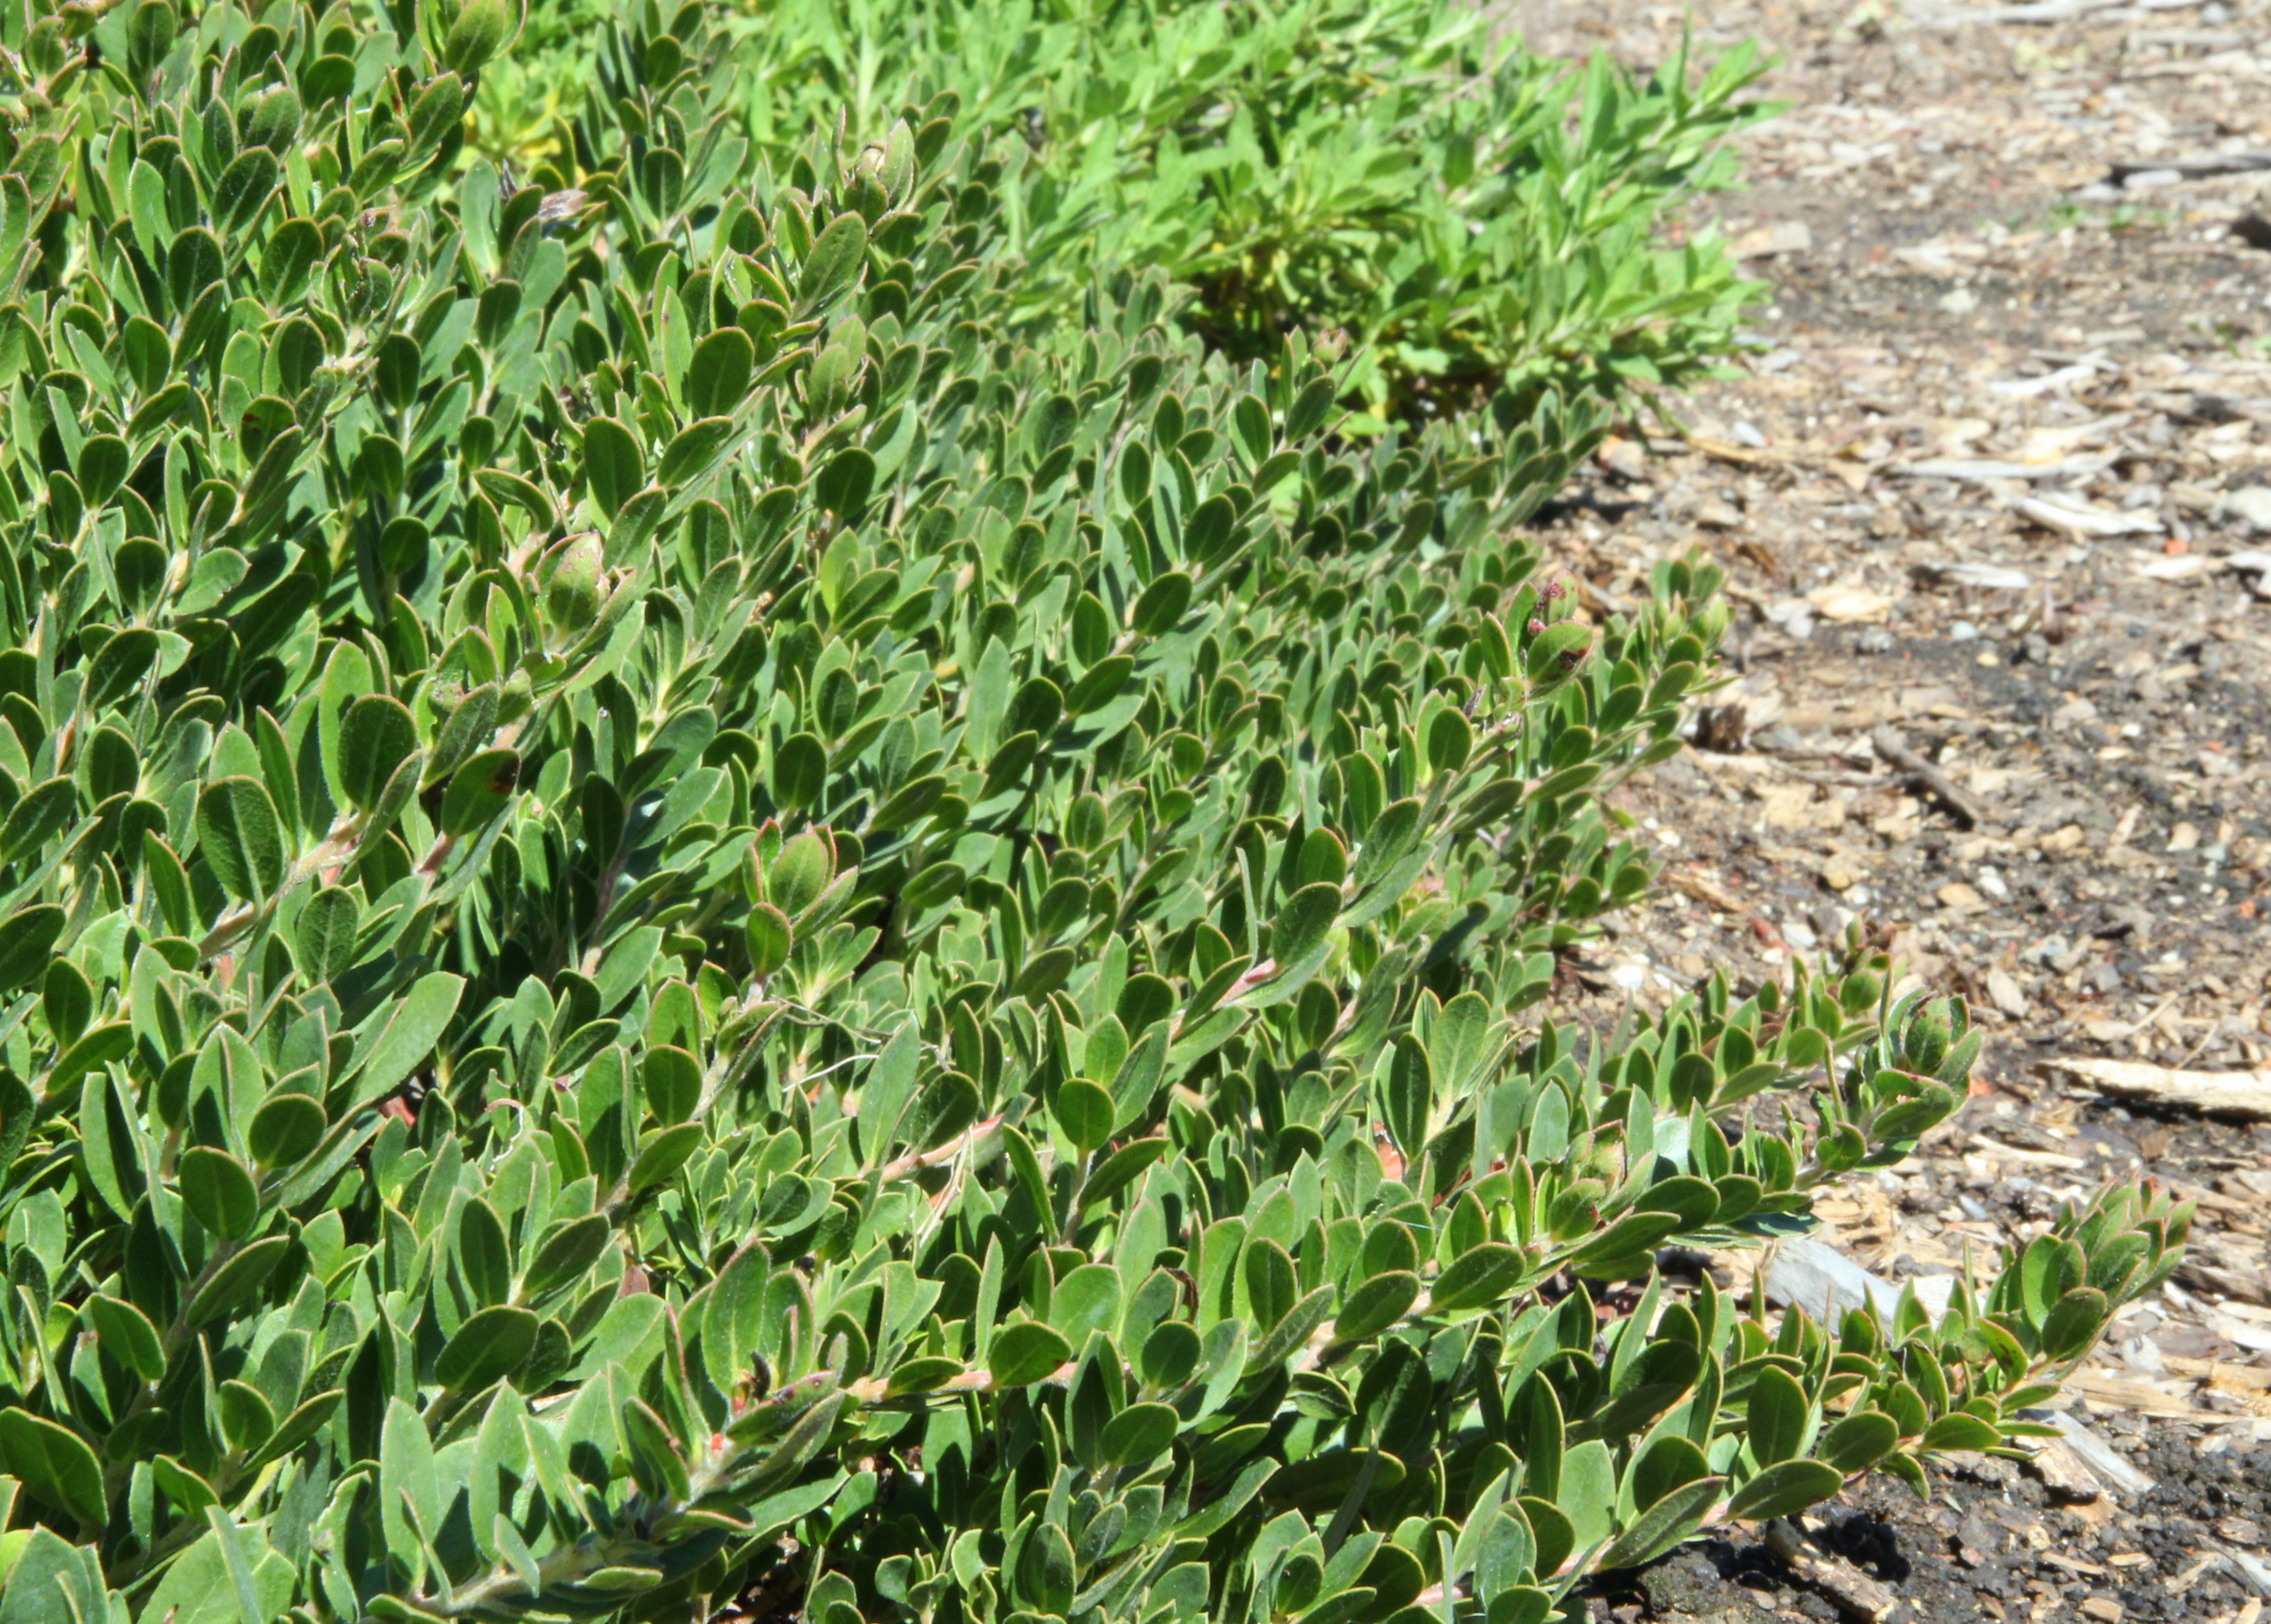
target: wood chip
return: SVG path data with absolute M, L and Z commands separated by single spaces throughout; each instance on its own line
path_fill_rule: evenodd
M 1806 595 L 1806 601 L 1823 618 L 1835 622 L 1854 623 L 1883 620 L 1893 607 L 1893 599 L 1886 594 L 1859 582 L 1844 582 L 1819 588 Z
M 2060 1437 L 2046 1441 L 2034 1458 L 2034 1465 L 2048 1487 L 2078 1499 L 2093 1499 L 2104 1491 L 2136 1497 L 2150 1491 L 2155 1482 L 2078 1417 L 2066 1411 L 2025 1411 L 2027 1420 L 2045 1422 L 2058 1429 Z
M 2169 172 L 2187 179 L 2203 178 L 2246 173 L 2271 168 L 2271 152 L 2237 152 L 2175 158 L 2144 158 L 2113 163 L 2109 167 L 2115 178 L 2126 180 L 2129 175 Z
M 1949 479 L 1969 482 L 2019 480 L 2063 479 L 2097 474 L 2113 463 L 2111 455 L 2091 454 L 2035 463 L 1993 459 L 1929 459 L 1895 467 L 1888 471 L 1909 477 Z
M 2204 1377 L 2210 1388 L 2238 1393 L 2271 1391 L 2271 1368 L 2235 1364 L 2221 1361 L 2192 1359 L 2166 1354 L 2162 1362 L 2170 1370 L 2180 1373 Z
M 1821 1323 L 1835 1324 L 1847 1312 L 1873 1306 L 1888 1322 L 1898 1303 L 1899 1290 L 1826 1244 L 1807 1237 L 1782 1243 L 1776 1247 L 1765 1269 L 1764 1285 L 1770 1301 L 1782 1307 L 1797 1306 Z
M 1789 1565 L 1801 1581 L 1837 1605 L 1848 1617 L 1873 1624 L 1888 1616 L 1899 1599 L 1895 1591 L 1838 1555 L 1815 1550 L 1790 1520 L 1776 1518 L 1766 1530 L 1766 1544 Z
M 2216 1550 L 2224 1560 L 2226 1569 L 2258 1597 L 2271 1596 L 2271 1564 L 2266 1564 L 2259 1556 L 2235 1547 L 2223 1547 L 2208 1540 L 2208 1548 Z
M 2139 511 L 2109 510 L 2097 507 L 2080 499 L 2055 493 L 2021 499 L 2013 504 L 2015 510 L 2048 528 L 2075 535 L 2104 537 L 2161 531 L 2165 527 L 2159 519 Z
M 1733 259 L 1744 260 L 1809 252 L 1814 246 L 1810 227 L 1804 221 L 1789 221 L 1756 227 L 1735 237 L 1728 243 L 1728 251 Z
M 2189 1291 L 2216 1294 L 2228 1300 L 2271 1307 L 2271 1275 L 2262 1271 L 2229 1266 L 2188 1252 L 2175 1272 L 2175 1278 Z
M 2104 12 L 2132 10 L 2141 12 L 2190 8 L 2195 0 L 2028 0 L 2024 3 L 1988 6 L 1958 6 L 1942 9 L 1911 6 L 1909 15 L 1918 25 L 1950 30 L 1969 26 L 2002 25 L 2048 25 Z
M 1721 912 L 1740 916 L 1748 911 L 1744 903 L 1710 876 L 1692 868 L 1682 867 L 1667 870 L 1664 880 L 1673 888 Z
M 2205 1413 L 2185 1400 L 2150 1382 L 2112 1376 L 2095 1370 L 2084 1369 L 2068 1377 L 2064 1384 L 2072 1393 L 2106 1408 L 2140 1415 L 2173 1419 L 2199 1420 Z
M 2271 1118 L 2271 1071 L 2213 1073 L 2178 1070 L 2139 1062 L 2076 1057 L 2046 1059 L 2036 1063 L 2038 1068 L 2091 1084 L 2106 1092 L 2217 1114 L 2227 1114 L 2258 1119 Z

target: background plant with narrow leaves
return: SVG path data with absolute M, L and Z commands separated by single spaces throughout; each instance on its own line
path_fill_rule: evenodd
M 1285 331 L 1344 330 L 1362 345 L 1344 379 L 1353 433 L 1511 397 L 1525 412 L 1547 391 L 1589 391 L 1632 408 L 1715 370 L 1740 346 L 1740 314 L 1764 284 L 1743 281 L 1716 235 L 1676 227 L 1685 200 L 1733 183 L 1726 138 L 1774 109 L 1744 95 L 1762 69 L 1747 45 L 1691 74 L 1684 48 L 1651 75 L 1636 75 L 1602 55 L 1581 69 L 1533 54 L 1464 0 L 773 0 L 729 11 L 736 127 L 780 164 L 818 127 L 886 128 L 905 99 L 962 97 L 961 128 L 1003 141 L 1002 231 L 1027 269 L 1005 293 L 1025 323 L 1076 323 L 1087 288 L 1117 269 L 1158 269 L 1184 289 L 1176 321 L 1238 361 L 1274 360 Z M 587 0 L 550 0 L 533 8 L 523 49 L 485 78 L 474 117 L 481 149 L 560 184 L 589 148 L 570 119 L 604 47 Z
M 1767 1324 L 1711 1288 L 1669 1289 L 1657 1252 L 1793 1233 L 1823 1183 L 1896 1158 L 1956 1106 L 1978 1045 L 1959 1000 L 1889 999 L 1887 966 L 1859 949 L 1742 1000 L 1718 985 L 1602 1042 L 1535 1018 L 1560 949 L 1650 879 L 1601 793 L 1668 751 L 1724 623 L 1707 565 L 1666 564 L 1639 614 L 1585 627 L 1514 531 L 1602 431 L 1594 399 L 1502 391 L 1474 414 L 1353 442 L 1333 431 L 1346 381 L 1300 334 L 1243 367 L 1180 333 L 1165 283 L 1119 274 L 1058 323 L 1023 321 L 1018 291 L 1048 275 L 1004 218 L 1016 158 L 956 134 L 951 97 L 765 163 L 745 135 L 733 53 L 699 6 L 612 18 L 561 187 L 516 186 L 462 146 L 466 107 L 518 20 L 495 0 L 449 12 L 121 4 L 8 16 L 0 144 L 0 1212 L 9 1282 L 0 1311 L 0 1621 L 707 1616 L 753 1588 L 823 1620 L 1545 1619 L 1594 1570 L 1642 1560 L 1721 1520 L 1790 1510 L 1943 1449 L 2005 1448 L 2112 1313 L 2173 1267 L 2187 1214 L 2141 1189 L 2075 1211 L 1948 1310 Z

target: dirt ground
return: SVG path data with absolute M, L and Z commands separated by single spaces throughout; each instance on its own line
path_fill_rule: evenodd
M 2271 953 L 2271 3 L 1985 5 L 1743 0 L 1701 9 L 1596 0 L 1519 9 L 1532 47 L 1654 65 L 1691 20 L 1702 46 L 1757 38 L 1781 59 L 1764 88 L 1789 111 L 1743 141 L 1751 188 L 1701 208 L 1771 287 L 1743 373 L 1683 402 L 1684 437 L 1612 441 L 1543 525 L 1550 555 L 1606 611 L 1642 597 L 1651 563 L 1697 547 L 1727 567 L 1739 615 L 1730 674 L 1691 751 L 1625 796 L 1657 843 L 1667 881 L 1581 968 L 1596 1004 L 1662 999 L 1718 966 L 1750 986 L 1862 918 L 1928 983 L 1966 992 L 1989 1036 L 1976 1097 L 1914 1157 L 1830 1203 L 1828 1239 L 1889 1277 L 1949 1272 L 1967 1245 L 2028 1237 L 2067 1198 L 2144 1173 L 2201 1203 L 2190 1263 L 2165 1294 L 2127 1315 L 2078 1385 L 2074 1411 L 2155 1485 L 2095 1492 L 1988 1459 L 1943 1476 L 1931 1504 L 1878 1485 L 1812 1522 L 1810 1584 L 1750 1531 L 1690 1550 L 1593 1599 L 1597 1618 L 1706 1621 L 1873 1616 L 1822 1574 L 1862 1572 L 1890 1587 L 1889 1620 L 2081 1619 L 2256 1624 L 2271 1599 L 2271 1124 L 2114 1101 L 2044 1062 L 2106 1058 L 2271 1079 L 2264 1012 Z M 1892 766 L 1885 744 L 1938 769 L 1939 791 Z

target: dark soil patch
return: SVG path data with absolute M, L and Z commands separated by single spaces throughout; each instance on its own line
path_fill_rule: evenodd
M 2166 1431 L 2128 1437 L 2138 1465 L 2159 1480 L 2133 1510 L 2116 1511 L 2108 1503 L 2063 1506 L 2032 1475 L 2005 1461 L 1985 1459 L 1935 1474 L 1935 1498 L 1929 1505 L 1896 1483 L 1874 1482 L 1809 1523 L 1812 1546 L 1889 1587 L 1899 1599 L 1883 1624 L 1969 1624 L 1976 1619 L 2135 1620 L 2141 1624 L 2191 1624 L 2231 1616 L 2255 1593 L 2225 1552 L 2254 1556 L 2271 1526 L 2271 1448 L 2202 1455 L 2192 1441 Z M 1669 1619 L 1691 1624 L 1752 1624 L 1767 1619 L 1838 1619 L 1839 1603 L 1802 1581 L 1757 1538 L 1698 1541 L 1643 1570 L 1606 1579 L 1591 1599 L 1592 1618 L 1623 1621 Z
M 2063 25 L 1939 25 L 1964 0 L 1732 0 L 1704 14 L 1630 1 L 1520 0 L 1512 12 L 1533 49 L 1661 63 L 1692 20 L 1701 50 L 1751 37 L 1781 61 L 1763 89 L 1790 111 L 1743 141 L 1751 190 L 1700 207 L 1772 285 L 1743 374 L 1681 403 L 1682 438 L 1637 425 L 1599 456 L 1537 526 L 1551 559 L 1597 616 L 1631 609 L 1657 561 L 1701 550 L 1730 572 L 1730 680 L 1691 751 L 1621 793 L 1666 883 L 1570 964 L 1556 1011 L 1612 1021 L 1631 998 L 1658 1005 L 1713 972 L 1748 991 L 1859 926 L 1892 947 L 1922 985 L 1963 991 L 1988 1037 L 1976 1097 L 1909 1161 L 1822 1201 L 1823 1237 L 1887 1276 L 1933 1275 L 2038 1233 L 2061 1203 L 2144 1175 L 2201 1203 L 2187 1271 L 2119 1323 L 2075 1382 L 2076 1411 L 2158 1481 L 2147 1496 L 2063 1504 L 2021 1468 L 1979 1460 L 1938 1472 L 1931 1503 L 1879 1481 L 1821 1510 L 1810 1538 L 1898 1593 L 1894 1621 L 2248 1620 L 2271 1506 L 2271 1129 L 2106 1100 L 2038 1063 L 2092 1056 L 2215 1072 L 2271 1067 L 2271 584 L 2233 557 L 2271 548 L 2271 266 L 2234 228 L 2271 214 L 2271 175 L 2117 189 L 2111 165 L 2271 144 L 2266 1 L 2097 12 Z M 1834 1600 L 1799 1583 L 1753 1530 L 1736 1529 L 1601 1587 L 1594 1616 L 1699 1624 L 1840 1616 Z M 1908 786 L 1871 748 L 1879 727 L 1933 761 L 1983 812 L 1976 827 Z

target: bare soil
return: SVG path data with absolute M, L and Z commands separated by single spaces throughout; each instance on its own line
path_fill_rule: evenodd
M 2032 1235 L 2066 1199 L 2144 1175 L 2201 1203 L 2191 1263 L 2167 1292 L 2127 1315 L 2077 1385 L 2073 1409 L 2157 1484 L 2081 1498 L 1994 1460 L 1940 1475 L 1929 1505 L 1895 1484 L 1872 1485 L 1807 1525 L 1813 1544 L 1891 1587 L 1890 1620 L 2127 1619 L 2256 1624 L 2271 1591 L 2271 1124 L 2120 1104 L 2039 1064 L 2080 1056 L 2271 1076 L 2265 1015 L 2271 875 L 2271 168 L 2202 177 L 2194 161 L 2271 151 L 2271 3 L 2068 6 L 2064 21 L 2027 20 L 2029 7 L 1735 0 L 1694 14 L 1634 0 L 1515 7 L 1532 48 L 1655 65 L 1691 23 L 1701 48 L 1756 38 L 1781 59 L 1764 89 L 1789 110 L 1742 141 L 1751 189 L 1700 204 L 1691 227 L 1723 231 L 1771 288 L 1740 372 L 1679 404 L 1684 435 L 1637 429 L 1610 444 L 1542 522 L 1550 557 L 1601 613 L 1639 601 L 1654 561 L 1699 550 L 1727 568 L 1739 616 L 1728 685 L 1699 722 L 1695 748 L 1622 796 L 1656 844 L 1666 882 L 1580 965 L 1579 1009 L 1664 1001 L 1714 970 L 1750 987 L 1862 921 L 1926 983 L 1965 992 L 1990 1037 L 1973 1099 L 1913 1157 L 1829 1203 L 1827 1238 L 1889 1277 L 1949 1272 L 1966 1251 Z M 1860 1616 L 1741 1532 L 1602 1588 L 1595 1617 L 1701 1621 Z M 1888 766 L 1879 730 L 1939 767 L 1956 807 Z

